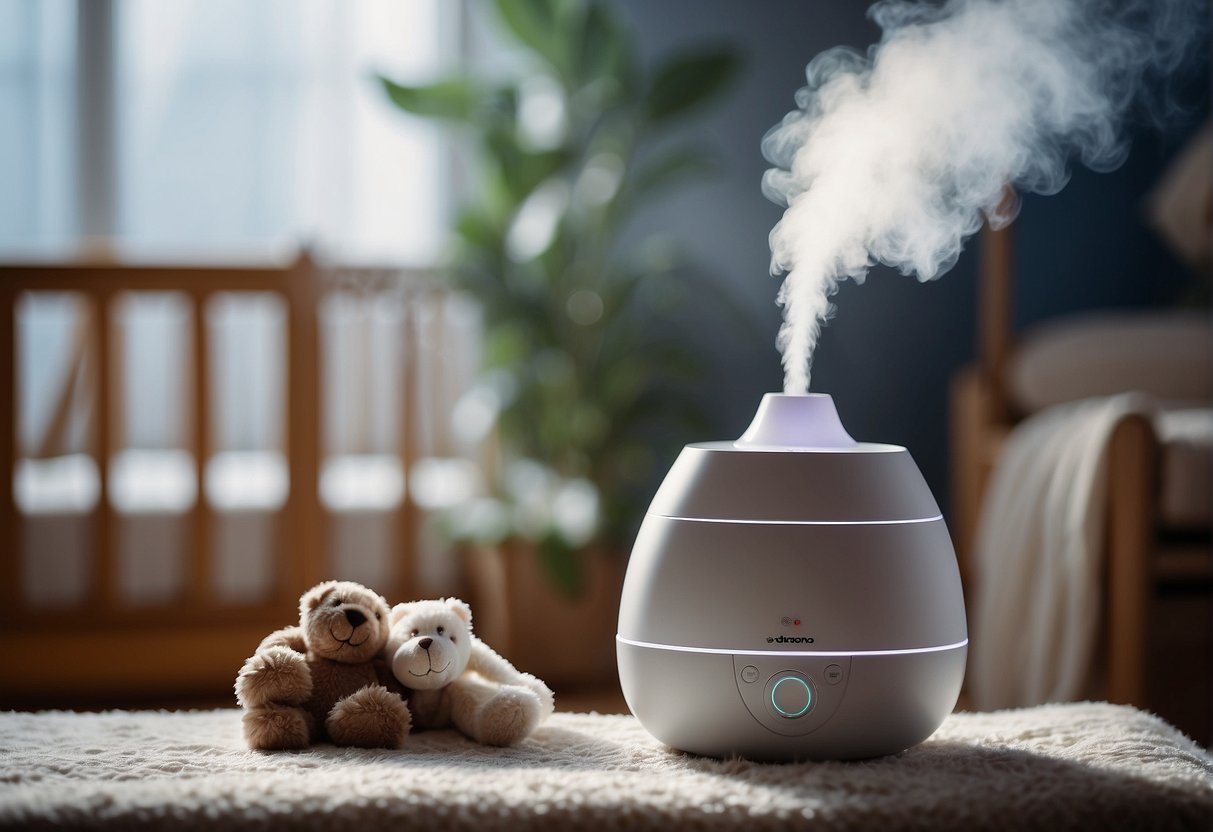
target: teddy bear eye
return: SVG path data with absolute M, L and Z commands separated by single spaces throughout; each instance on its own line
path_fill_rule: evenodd
M 419 635 L 419 630 L 414 628 L 411 632 L 411 636 L 415 637 Z
M 444 633 L 444 627 L 440 626 L 438 626 L 436 631 L 438 635 L 443 635 Z

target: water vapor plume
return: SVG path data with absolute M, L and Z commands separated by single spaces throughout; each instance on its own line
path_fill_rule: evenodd
M 862 281 L 873 264 L 885 264 L 926 282 L 954 265 L 964 243 L 988 219 L 996 228 L 1013 220 L 1019 204 L 1002 202 L 1007 185 L 1019 192 L 1056 193 L 1068 182 L 1068 161 L 1075 158 L 1094 170 L 1113 170 L 1129 152 L 1121 124 L 1146 80 L 1166 77 L 1182 64 L 1195 41 L 1207 35 L 1204 4 L 1195 0 L 955 0 L 940 4 L 883 0 L 868 12 L 884 34 L 865 54 L 841 46 L 819 54 L 806 67 L 807 85 L 796 94 L 797 107 L 766 135 L 761 148 L 774 167 L 763 177 L 764 194 L 788 208 L 770 235 L 772 274 L 788 273 L 778 295 L 785 317 L 779 336 L 787 393 L 807 393 L 811 360 L 822 324 L 831 313 L 830 297 L 843 279 Z

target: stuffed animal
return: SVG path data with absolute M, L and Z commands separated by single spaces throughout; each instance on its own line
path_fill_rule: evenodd
M 251 749 L 300 749 L 324 739 L 343 746 L 400 748 L 410 729 L 411 713 L 403 695 L 408 695 L 392 675 L 381 654 L 389 634 L 389 608 L 384 598 L 358 583 L 331 581 L 319 584 L 301 596 L 299 625 L 279 630 L 266 637 L 239 672 L 235 685 L 237 699 L 244 709 L 243 734 Z
M 384 652 L 398 681 L 412 690 L 409 704 L 418 728 L 437 728 L 451 725 L 480 743 L 502 746 L 515 744 L 528 736 L 554 710 L 554 694 L 540 679 L 519 671 L 471 633 L 471 609 L 461 600 L 452 598 L 399 604 L 391 610 L 391 632 Z

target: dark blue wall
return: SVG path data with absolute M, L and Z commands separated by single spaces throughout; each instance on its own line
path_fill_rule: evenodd
M 780 359 L 774 345 L 781 314 L 775 302 L 778 280 L 769 276 L 767 235 L 782 211 L 760 195 L 760 179 L 767 166 L 758 147 L 763 134 L 793 107 L 793 94 L 804 82 L 804 65 L 819 51 L 842 43 L 865 49 L 880 33 L 866 18 L 866 5 L 852 0 L 624 0 L 646 57 L 693 43 L 729 41 L 745 53 L 745 72 L 723 105 L 682 128 L 713 141 L 727 162 L 719 177 L 690 186 L 639 220 L 648 228 L 670 229 L 713 279 L 719 280 L 748 325 L 735 326 L 708 300 L 687 304 L 683 321 L 711 333 L 703 345 L 710 369 L 700 392 L 715 434 L 686 440 L 735 437 L 744 429 L 762 393 L 782 388 Z M 942 505 L 947 501 L 947 386 L 954 371 L 973 358 L 976 260 L 975 241 L 971 241 L 956 266 L 939 280 L 925 284 L 884 269 L 875 269 L 864 285 L 845 284 L 836 297 L 837 314 L 824 331 L 814 363 L 812 389 L 833 394 L 845 424 L 857 439 L 904 444 L 913 452 Z M 1197 71 L 1178 97 L 1194 111 L 1173 121 L 1167 136 L 1141 128 L 1127 165 L 1108 175 L 1076 169 L 1069 187 L 1054 197 L 1027 197 L 1017 224 L 1017 325 L 1080 309 L 1172 302 L 1190 279 L 1143 223 L 1141 200 L 1185 136 L 1208 110 L 1207 54 L 1205 71 Z

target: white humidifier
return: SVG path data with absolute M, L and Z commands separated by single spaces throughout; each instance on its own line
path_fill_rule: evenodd
M 941 512 L 908 451 L 900 446 L 855 442 L 842 427 L 830 395 L 767 395 L 741 440 L 686 445 L 656 495 L 643 522 L 629 562 L 621 602 L 616 648 L 620 680 L 629 708 L 650 733 L 670 746 L 694 753 L 765 760 L 869 758 L 901 751 L 929 737 L 954 707 L 963 678 L 967 648 L 966 620 L 956 559 Z

